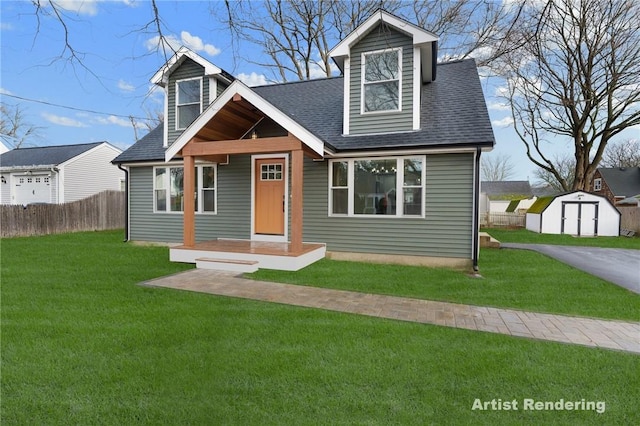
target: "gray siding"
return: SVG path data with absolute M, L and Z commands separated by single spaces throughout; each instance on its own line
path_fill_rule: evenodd
M 399 131 L 410 131 L 413 127 L 413 46 L 410 38 L 392 29 L 384 29 L 379 25 L 351 49 L 350 72 L 349 110 L 350 115 L 349 134 L 381 133 Z M 361 54 L 365 52 L 398 47 L 402 47 L 402 110 L 398 112 L 361 114 Z
M 217 79 L 217 85 L 216 89 L 217 93 L 216 92 L 216 97 L 219 97 L 229 85 L 229 84 L 219 79 Z M 210 102 L 213 102 L 213 100 L 210 100 Z
M 471 258 L 472 214 L 473 199 L 472 195 L 473 167 L 473 156 L 469 154 L 446 154 L 442 155 L 428 155 L 426 162 L 426 185 L 425 218 L 328 217 L 328 162 L 318 162 L 306 161 L 304 180 L 305 195 L 304 202 L 304 241 L 314 242 L 326 242 L 328 250 L 353 252 L 464 258 Z
M 176 130 L 176 89 L 175 84 L 177 80 L 188 79 L 190 78 L 203 77 L 202 83 L 203 99 L 202 107 L 205 108 L 209 103 L 209 79 L 204 77 L 204 68 L 192 60 L 188 58 L 169 76 L 168 91 L 168 107 L 167 116 L 168 132 L 168 144 L 171 145 L 183 130 Z
M 204 241 L 219 238 L 250 238 L 250 203 L 251 183 L 250 156 L 235 156 L 230 159 L 230 165 L 218 166 L 217 199 L 218 215 L 204 214 L 196 214 L 196 241 Z M 179 213 L 153 213 L 153 167 L 132 167 L 130 174 L 130 239 L 138 241 L 182 242 L 183 236 L 183 215 Z

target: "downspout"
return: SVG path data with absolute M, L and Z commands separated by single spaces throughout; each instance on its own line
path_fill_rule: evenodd
M 125 236 L 123 242 L 128 242 L 129 240 L 129 193 L 128 189 L 129 181 L 129 174 L 127 169 L 122 167 L 121 163 L 117 163 L 117 167 L 125 173 L 125 231 Z
M 473 271 L 478 273 L 479 241 L 479 207 L 480 185 L 480 164 L 481 148 L 477 147 L 476 149 L 474 173 L 474 204 L 473 245 L 473 252 L 472 256 L 473 266 Z

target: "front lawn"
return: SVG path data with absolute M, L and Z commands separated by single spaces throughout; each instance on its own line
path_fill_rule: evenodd
M 541 234 L 533 232 L 523 228 L 514 229 L 496 228 L 485 228 L 480 231 L 488 233 L 500 242 L 511 243 L 543 244 L 558 245 L 599 247 L 608 248 L 640 249 L 640 237 L 606 237 L 602 236 L 594 237 L 576 237 L 569 235 Z
M 122 244 L 122 232 L 97 232 L 4 240 L 0 241 L 2 356 L 0 423 L 4 425 L 43 424 L 57 425 L 80 424 L 130 425 L 147 424 L 544 424 L 639 424 L 637 402 L 640 398 L 640 356 L 627 353 L 397 321 L 135 285 L 141 281 L 183 270 L 191 266 L 169 263 L 167 248 Z M 541 401 L 603 401 L 607 408 L 601 415 L 593 411 L 524 411 L 522 404 L 525 397 Z M 485 401 L 517 399 L 518 411 L 472 411 L 475 398 Z

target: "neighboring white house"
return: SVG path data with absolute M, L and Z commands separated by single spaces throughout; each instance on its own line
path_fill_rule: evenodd
M 480 210 L 481 214 L 492 213 L 501 213 L 509 211 L 514 212 L 520 209 L 527 209 L 534 203 L 535 199 L 530 185 L 528 181 L 481 181 Z M 511 204 L 516 206 L 512 209 L 508 209 Z
M 566 234 L 580 236 L 618 236 L 620 231 L 620 213 L 607 198 L 597 195 L 581 191 L 539 198 L 529 209 L 526 215 L 526 228 L 531 231 L 539 233 L 556 234 Z
M 96 142 L 85 144 L 23 148 L 11 150 L 0 155 L 0 204 L 64 203 L 79 200 L 106 190 L 121 190 L 125 173 L 110 162 L 123 151 L 105 142 Z
M 1 140 L 0 143 L 0 154 L 2 154 L 8 151 L 9 151 L 9 149 Z

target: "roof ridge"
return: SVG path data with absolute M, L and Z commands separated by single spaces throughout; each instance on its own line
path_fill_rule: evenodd
M 106 141 L 101 141 L 97 142 L 92 142 L 77 144 L 52 145 L 43 146 L 27 147 L 23 147 L 15 148 L 15 150 L 39 149 L 48 148 L 61 148 L 75 146 L 80 146 L 95 145 L 105 143 L 109 143 Z

